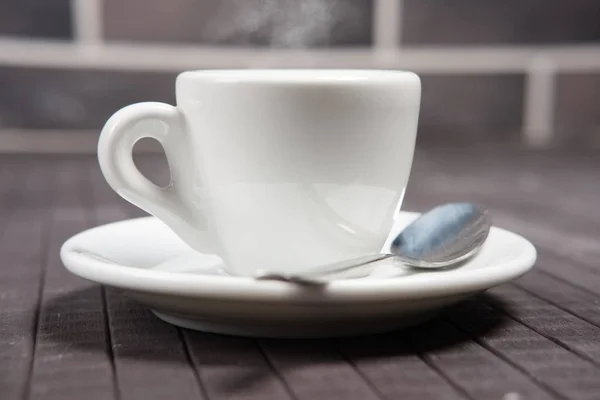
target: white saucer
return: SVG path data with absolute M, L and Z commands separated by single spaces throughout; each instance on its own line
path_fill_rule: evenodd
M 467 263 L 456 269 L 442 271 L 416 272 L 393 267 L 389 260 L 380 262 L 372 275 L 366 278 L 335 281 L 324 287 L 305 287 L 279 281 L 257 281 L 251 278 L 226 276 L 220 272 L 221 259 L 215 255 L 194 253 L 165 224 L 151 216 L 103 225 L 80 233 L 67 240 L 61 250 L 61 257 L 67 269 L 80 277 L 105 285 L 122 289 L 124 293 L 150 308 L 160 319 L 179 326 L 210 332 L 248 336 L 277 337 L 319 337 L 373 333 L 414 325 L 433 317 L 439 310 L 492 287 L 516 279 L 531 269 L 536 259 L 536 250 L 530 242 L 518 235 L 494 226 L 481 252 Z M 419 214 L 401 212 L 390 239 Z

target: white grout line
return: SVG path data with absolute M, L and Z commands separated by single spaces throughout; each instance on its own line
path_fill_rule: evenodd
M 397 46 L 400 47 L 402 46 L 402 34 L 403 24 L 405 16 L 404 11 L 404 0 L 395 0 L 397 4 L 396 7 L 397 7 L 396 16 L 397 14 L 396 21 L 396 25 L 395 29 Z
M 70 4 L 73 18 L 76 42 L 81 45 L 96 45 L 102 42 L 102 0 L 71 0 Z
M 553 136 L 556 73 L 552 61 L 544 58 L 538 58 L 533 60 L 528 71 L 526 78 L 524 109 L 524 128 L 523 133 L 526 144 L 532 147 L 545 147 L 551 143 Z
M 532 59 L 542 57 L 553 63 L 557 71 L 581 72 L 600 71 L 600 46 L 524 47 L 429 47 L 411 49 L 385 50 L 385 57 L 373 50 L 359 48 L 351 49 L 274 50 L 264 49 L 185 46 L 177 45 L 115 44 L 96 46 L 80 46 L 58 41 L 37 41 L 21 39 L 0 39 L 0 65 L 27 67 L 51 67 L 71 69 L 89 69 L 180 72 L 189 69 L 218 68 L 304 68 L 308 67 L 323 68 L 386 68 L 411 70 L 420 73 L 446 74 L 463 73 L 523 73 L 528 71 Z
M 397 47 L 399 43 L 401 14 L 401 0 L 375 0 L 374 5 L 373 36 L 374 47 L 377 49 L 393 49 Z
M 4 130 L 0 130 L 0 152 L 5 153 L 16 153 L 20 152 L 35 153 L 88 153 L 97 147 L 98 133 L 87 132 L 83 131 L 39 130 L 16 129 Z

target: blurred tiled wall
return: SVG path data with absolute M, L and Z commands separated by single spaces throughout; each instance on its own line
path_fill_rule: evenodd
M 101 46 L 125 44 L 140 46 L 210 46 L 236 49 L 240 48 L 326 50 L 368 50 L 375 46 L 377 0 L 12 0 L 0 0 L 0 53 L 3 40 L 46 41 L 50 44 L 78 42 L 74 2 L 90 1 L 98 5 Z M 379 3 L 396 2 L 402 5 L 390 9 L 402 14 L 398 22 L 397 47 L 404 49 L 472 47 L 484 48 L 513 47 L 592 46 L 590 52 L 600 51 L 600 0 L 587 0 L 379 0 Z M 5 130 L 43 133 L 48 130 L 97 132 L 110 114 L 126 104 L 146 100 L 174 103 L 174 78 L 179 71 L 147 68 L 142 71 L 119 68 L 62 68 L 53 64 L 6 62 L 10 57 L 0 57 L 0 133 Z M 434 71 L 416 71 L 423 79 L 422 110 L 420 120 L 419 144 L 494 142 L 519 143 L 523 141 L 524 99 L 527 83 L 525 71 L 458 72 L 441 66 Z M 552 143 L 562 146 L 600 144 L 600 69 L 557 73 L 552 108 Z

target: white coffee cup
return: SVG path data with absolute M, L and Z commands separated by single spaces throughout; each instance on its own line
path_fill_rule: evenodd
M 298 272 L 314 266 L 379 252 L 387 239 L 395 217 L 401 206 L 413 159 L 421 93 L 420 79 L 415 73 L 400 71 L 350 70 L 211 70 L 183 72 L 176 79 L 177 106 L 152 102 L 133 104 L 118 111 L 108 120 L 101 133 L 98 148 L 99 164 L 108 183 L 120 196 L 161 220 L 194 249 L 205 253 L 209 248 L 223 259 L 228 273 L 236 275 L 252 275 L 258 268 L 281 272 Z M 132 156 L 132 149 L 136 141 L 145 137 L 155 138 L 163 145 L 171 172 L 171 182 L 165 189 L 154 185 L 136 169 Z

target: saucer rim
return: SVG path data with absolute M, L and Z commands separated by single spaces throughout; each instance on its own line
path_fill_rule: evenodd
M 283 300 L 287 302 L 307 303 L 338 302 L 377 302 L 450 296 L 460 294 L 480 292 L 518 278 L 532 269 L 537 259 L 537 252 L 533 244 L 522 236 L 508 230 L 493 225 L 491 229 L 505 235 L 510 235 L 520 243 L 519 254 L 512 259 L 483 268 L 470 270 L 456 270 L 446 275 L 431 275 L 427 273 L 400 278 L 338 280 L 321 287 L 303 286 L 288 282 L 276 281 L 258 281 L 250 277 L 237 277 L 210 275 L 195 275 L 145 269 L 93 259 L 76 251 L 78 241 L 84 235 L 98 229 L 114 229 L 120 225 L 134 224 L 144 220 L 157 220 L 153 215 L 122 220 L 96 226 L 77 233 L 66 240 L 60 248 L 60 257 L 67 270 L 84 279 L 101 284 L 121 289 L 144 293 L 226 300 L 264 301 Z M 401 211 L 403 216 L 414 218 L 421 213 Z

